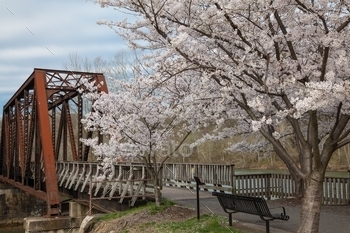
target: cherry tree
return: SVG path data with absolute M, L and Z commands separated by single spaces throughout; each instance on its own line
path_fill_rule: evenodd
M 107 25 L 129 41 L 131 47 L 149 50 L 147 64 L 156 69 L 159 78 L 168 80 L 180 76 L 190 76 L 189 72 L 197 71 L 201 80 L 201 85 L 197 85 L 197 93 L 193 92 L 186 97 L 188 106 L 192 105 L 195 110 L 197 122 L 202 117 L 212 117 L 219 125 L 227 119 L 237 119 L 237 127 L 222 130 L 217 136 L 227 137 L 249 129 L 260 132 L 272 146 L 276 154 L 283 160 L 297 185 L 296 194 L 302 197 L 302 208 L 298 232 L 318 232 L 322 195 L 322 185 L 329 160 L 335 151 L 349 143 L 349 89 L 349 24 L 350 20 L 348 0 L 292 0 L 288 1 L 280 0 L 271 1 L 263 0 L 190 0 L 125 0 L 121 1 L 101 0 L 96 2 L 105 7 L 109 6 L 135 13 L 138 20 L 115 22 L 102 21 L 99 23 Z M 295 146 L 292 153 L 280 140 L 288 136 L 293 138 Z M 289 125 L 281 131 L 281 123 Z M 297 150 L 297 160 L 291 155 Z M 212 113 L 208 115 L 209 111 L 201 109 L 213 109 Z
M 85 144 L 91 146 L 98 157 L 104 176 L 108 176 L 111 167 L 121 161 L 140 161 L 144 163 L 147 171 L 153 182 L 156 203 L 159 207 L 161 203 L 161 185 L 160 175 L 162 171 L 164 162 L 177 151 L 190 133 L 187 128 L 180 129 L 176 127 L 181 124 L 180 117 L 182 110 L 179 96 L 175 98 L 174 91 L 172 95 L 167 94 L 171 88 L 175 88 L 179 95 L 182 89 L 186 90 L 187 83 L 178 79 L 172 86 L 168 85 L 166 90 L 162 90 L 161 86 L 151 79 L 138 78 L 129 81 L 113 79 L 109 81 L 109 87 L 116 91 L 109 94 L 96 92 L 96 87 L 84 80 L 84 85 L 90 92 L 86 93 L 83 97 L 92 101 L 92 111 L 84 116 L 83 122 L 87 130 L 100 132 L 103 135 L 108 138 L 107 142 L 99 142 L 98 136 L 91 139 L 81 139 Z M 173 145 L 169 145 L 170 141 Z

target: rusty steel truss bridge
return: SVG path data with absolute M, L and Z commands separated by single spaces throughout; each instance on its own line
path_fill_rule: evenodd
M 3 109 L 0 151 L 0 180 L 17 187 L 47 202 L 48 216 L 59 215 L 61 201 L 59 187 L 59 172 L 56 165 L 56 161 L 63 161 L 84 162 L 88 161 L 89 147 L 83 145 L 79 139 L 92 137 L 92 133 L 85 131 L 81 122 L 84 112 L 88 111 L 91 106 L 83 101 L 82 95 L 84 87 L 81 83 L 82 78 L 99 85 L 99 91 L 108 92 L 104 76 L 100 73 L 94 73 L 59 70 L 39 69 L 35 68 L 33 72 L 6 104 Z

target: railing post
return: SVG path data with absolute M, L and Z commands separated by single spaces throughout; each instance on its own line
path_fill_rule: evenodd
M 350 169 L 348 170 L 349 176 L 349 177 L 347 181 L 347 185 L 348 195 L 348 205 L 350 205 Z
M 146 173 L 147 173 L 146 169 L 144 165 L 142 165 L 142 176 L 144 180 L 144 187 L 143 185 L 142 196 L 143 194 L 142 200 L 146 200 L 146 194 L 147 190 L 146 192 L 147 182 L 147 177 Z M 161 171 L 161 173 L 163 178 L 163 174 L 162 172 L 164 171 Z M 161 181 L 163 182 L 163 180 Z M 161 184 L 163 185 L 163 183 Z
M 234 164 L 230 164 L 231 180 L 232 194 L 236 194 L 236 181 L 235 170 L 235 166 Z
M 266 194 L 266 198 L 269 200 L 271 200 L 271 184 L 270 179 L 271 181 L 272 174 L 268 174 L 266 177 L 266 192 L 265 192 Z
M 86 178 L 90 180 L 89 183 L 89 214 L 87 214 L 91 216 L 92 214 L 92 178 L 91 173 L 89 177 Z

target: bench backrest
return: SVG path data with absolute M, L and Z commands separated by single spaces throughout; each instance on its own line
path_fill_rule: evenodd
M 264 198 L 235 195 L 223 193 L 215 193 L 214 191 L 213 195 L 217 197 L 222 207 L 226 210 L 230 210 L 234 212 L 242 212 L 266 217 L 273 218 L 270 211 Z

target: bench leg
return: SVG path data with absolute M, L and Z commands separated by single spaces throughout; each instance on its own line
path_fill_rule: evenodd
M 232 213 L 229 213 L 229 226 L 232 226 Z
M 269 221 L 266 221 L 265 219 L 266 225 L 266 233 L 270 233 L 269 226 Z

